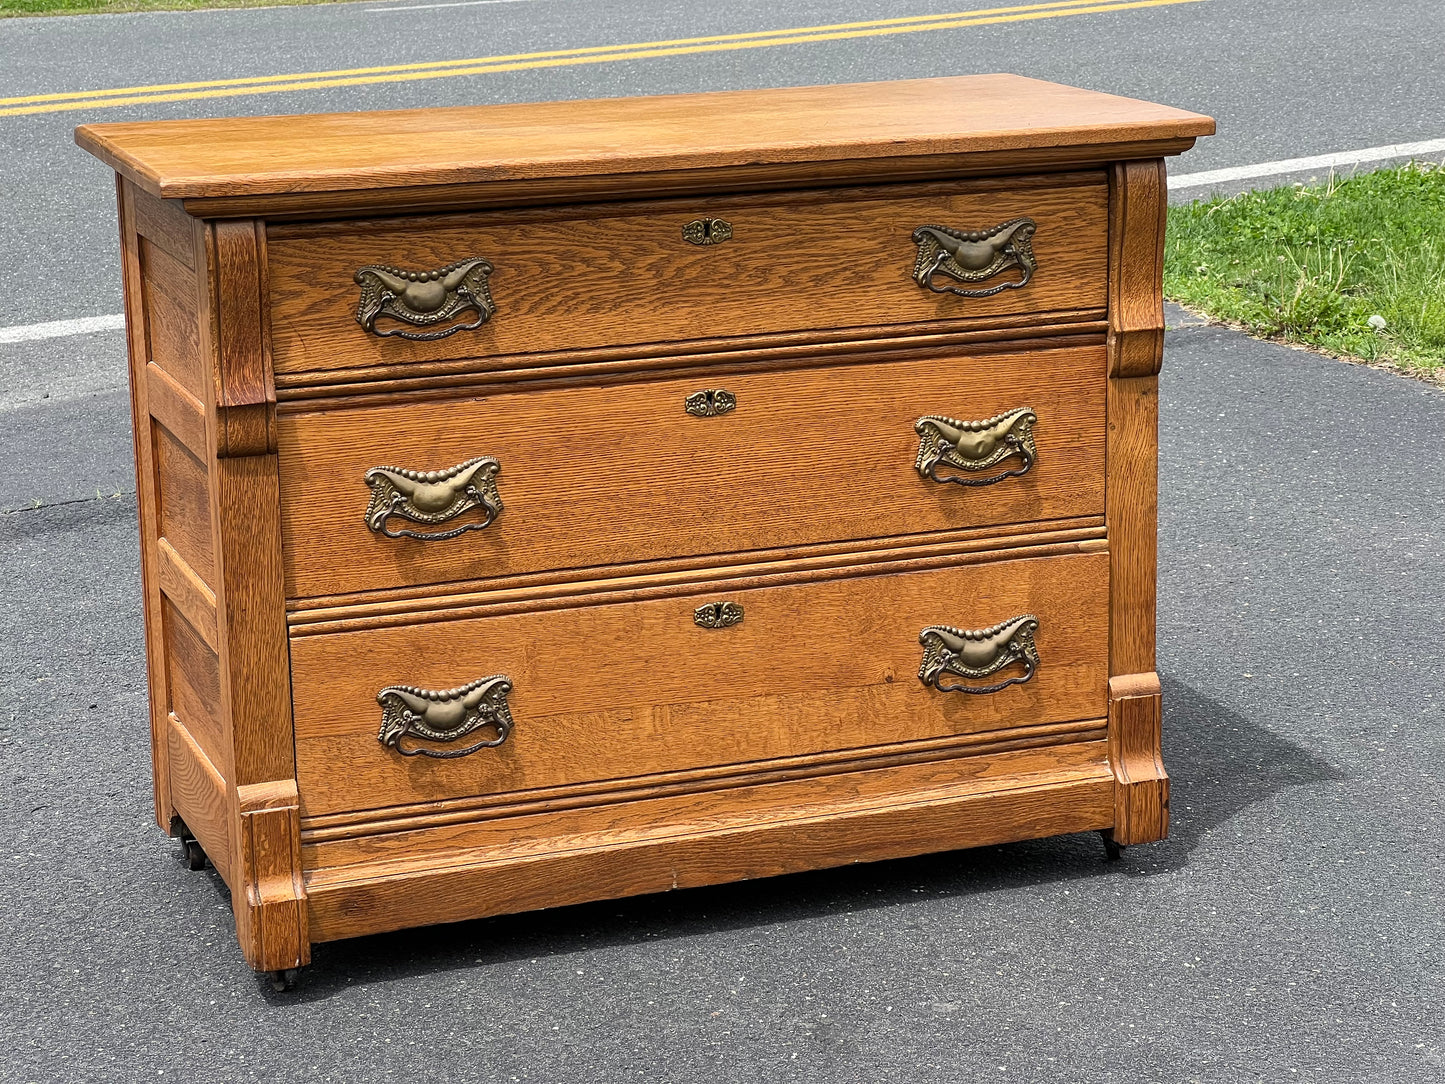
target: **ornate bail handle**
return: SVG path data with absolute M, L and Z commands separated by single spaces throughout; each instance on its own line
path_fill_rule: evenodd
M 404 537 L 427 541 L 449 539 L 470 530 L 480 530 L 491 524 L 504 509 L 496 481 L 501 469 L 499 462 L 491 457 L 477 457 L 445 470 L 419 471 L 390 466 L 374 467 L 365 472 L 364 480 L 372 492 L 366 513 L 366 523 L 371 530 L 392 538 Z M 467 523 L 442 531 L 418 531 L 406 528 L 391 530 L 386 523 L 393 516 L 426 526 L 442 524 L 478 506 L 485 512 L 482 521 Z
M 1041 662 L 1033 636 L 1039 626 L 1039 619 L 1031 614 L 1023 614 L 989 628 L 978 630 L 963 630 L 948 626 L 931 626 L 922 630 L 919 638 L 924 650 L 918 677 L 923 683 L 944 692 L 956 691 L 971 694 L 989 694 L 1031 680 Z M 972 685 L 944 682 L 945 674 L 976 681 L 989 678 L 1016 661 L 1024 665 L 1024 673 L 990 685 Z
M 918 286 L 931 291 L 978 298 L 987 297 L 1010 288 L 1020 288 L 1029 282 L 1038 265 L 1030 242 L 1037 226 L 1032 219 L 1022 216 L 986 230 L 961 231 L 938 225 L 923 225 L 914 230 L 911 238 L 918 247 L 913 277 Z M 937 282 L 936 277 L 940 275 L 959 283 L 981 283 L 1010 268 L 1018 268 L 1022 274 L 1019 280 L 1001 282 L 985 288 L 967 289 Z
M 456 262 L 440 269 L 427 271 L 409 271 L 389 265 L 370 265 L 355 271 L 354 280 L 361 288 L 356 320 L 366 331 L 382 337 L 396 336 L 413 340 L 438 340 L 460 331 L 477 329 L 495 313 L 495 306 L 488 286 L 488 276 L 495 269 L 486 259 L 475 257 Z M 388 316 L 411 326 L 435 329 L 415 332 L 399 328 L 387 329 L 376 327 L 378 316 Z M 437 329 L 437 325 L 443 324 L 469 311 L 476 313 L 475 321 Z
M 451 690 L 437 691 L 408 686 L 388 686 L 376 695 L 382 710 L 382 720 L 378 738 L 380 743 L 408 757 L 419 755 L 437 759 L 457 758 L 487 748 L 497 747 L 505 742 L 514 724 L 507 698 L 513 686 L 509 678 L 499 673 Z M 495 730 L 496 737 L 456 749 L 435 749 L 422 746 L 405 748 L 401 740 L 410 737 L 440 743 L 454 742 L 483 727 Z
M 921 439 L 915 465 L 920 475 L 936 482 L 951 482 L 966 486 L 983 486 L 1028 473 L 1038 457 L 1032 429 L 1038 419 L 1031 407 L 1020 407 L 986 419 L 974 421 L 964 421 L 944 416 L 923 416 L 915 422 L 914 429 Z M 1018 459 L 1018 465 L 987 477 L 968 477 L 986 471 L 1011 458 Z M 964 473 L 938 474 L 940 466 Z

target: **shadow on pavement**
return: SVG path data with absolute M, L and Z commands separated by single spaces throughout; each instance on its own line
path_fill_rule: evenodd
M 753 927 L 761 938 L 780 936 L 779 926 L 832 914 L 903 906 L 923 896 L 958 897 L 1087 879 L 1156 876 L 1188 866 L 1192 852 L 1212 830 L 1282 790 L 1339 778 L 1327 761 L 1258 725 L 1180 681 L 1164 678 L 1165 756 L 1171 775 L 1172 826 L 1169 840 L 1130 850 L 1119 864 L 1106 863 L 1100 839 L 1091 833 L 950 852 L 733 884 L 698 888 L 400 932 L 314 946 L 313 961 L 295 992 L 266 996 L 280 1004 L 322 999 L 341 989 L 424 974 L 647 941 L 676 939 Z

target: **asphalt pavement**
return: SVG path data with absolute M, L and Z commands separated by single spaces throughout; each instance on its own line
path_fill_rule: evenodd
M 255 982 L 240 960 L 225 890 L 213 872 L 189 873 L 152 824 L 135 514 L 121 334 L 112 331 L 0 348 L 0 765 L 0 1081 L 468 1081 L 1171 1082 L 1312 1081 L 1362 1084 L 1445 1081 L 1445 865 L 1441 843 L 1445 681 L 1445 392 L 1436 387 L 1197 324 L 1171 309 L 1161 393 L 1159 664 L 1165 687 L 1165 757 L 1173 779 L 1172 837 L 1106 865 L 1096 836 L 1073 836 L 320 945 L 298 991 L 277 996 Z M 1216 115 L 1222 132 L 1175 165 L 1188 171 L 1434 137 L 1445 107 L 1439 3 L 1205 2 L 912 35 L 455 79 L 0 118 L 0 284 L 7 300 L 0 326 L 119 311 L 111 187 L 105 171 L 68 143 L 73 124 L 97 119 L 321 110 L 665 92 L 1007 70 L 1158 100 Z M 9 96 L 637 41 L 926 13 L 931 6 L 740 3 L 714 9 L 541 0 L 379 15 L 369 5 L 0 22 L 0 93 Z

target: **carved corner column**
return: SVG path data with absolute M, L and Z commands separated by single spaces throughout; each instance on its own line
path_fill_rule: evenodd
M 1114 839 L 1121 844 L 1144 843 L 1165 837 L 1168 829 L 1168 780 L 1160 749 L 1161 696 L 1155 661 L 1156 640 L 1158 373 L 1161 367 L 1164 336 L 1162 280 L 1167 202 L 1165 162 L 1156 159 L 1115 163 L 1110 172 L 1110 214 L 1106 516 L 1111 562 L 1109 756 L 1116 782 Z
M 248 962 L 257 970 L 285 970 L 309 962 L 306 894 L 301 868 L 299 822 L 281 538 L 275 392 L 268 329 L 264 222 L 242 220 L 208 222 L 204 238 L 209 318 L 202 321 L 203 349 L 211 360 L 216 394 L 211 417 L 215 454 L 209 467 L 219 586 L 217 593 L 221 694 L 233 763 L 229 787 L 232 802 L 233 902 L 239 940 Z

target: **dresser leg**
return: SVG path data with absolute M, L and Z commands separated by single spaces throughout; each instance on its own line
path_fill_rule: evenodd
M 255 971 L 283 974 L 309 962 L 310 956 L 306 894 L 300 863 L 299 817 L 298 794 L 294 778 L 237 787 L 240 875 L 233 887 L 233 903 L 239 940 L 247 961 Z
M 198 871 L 206 867 L 208 859 L 203 847 L 179 816 L 172 816 L 170 823 L 169 834 L 180 842 L 180 855 L 189 870 Z
M 1109 758 L 1115 779 L 1115 822 L 1111 837 L 1116 846 L 1150 842 L 1165 838 L 1168 832 L 1168 775 L 1164 768 L 1160 747 L 1162 700 L 1157 673 L 1121 675 L 1110 679 L 1108 736 Z
M 1115 839 L 1113 829 L 1101 829 L 1100 834 L 1106 851 L 1106 861 L 1112 862 L 1120 860 L 1124 849 Z
M 277 992 L 286 992 L 292 990 L 296 985 L 299 972 L 299 968 L 288 968 L 269 972 L 267 978 L 272 989 Z

